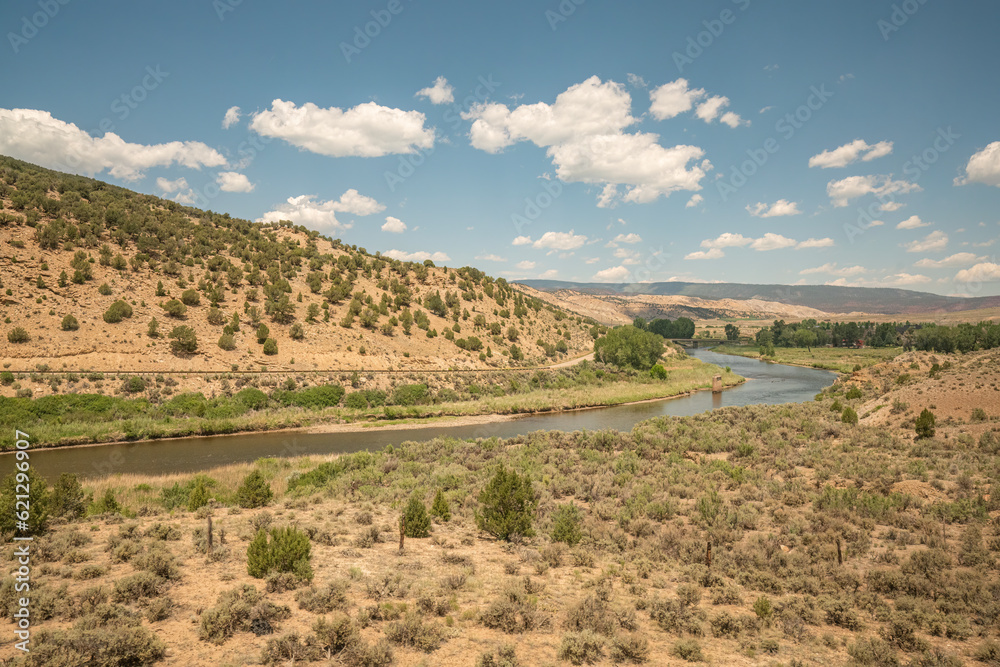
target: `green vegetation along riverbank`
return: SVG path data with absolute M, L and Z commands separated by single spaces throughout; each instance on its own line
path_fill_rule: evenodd
M 786 364 L 810 367 L 847 373 L 893 359 L 904 351 L 901 347 L 887 348 L 865 348 L 861 349 L 816 347 L 810 348 L 785 348 L 775 347 L 773 356 L 762 356 L 759 346 L 721 345 L 712 349 L 717 353 L 734 355 Z
M 290 379 L 278 386 L 268 386 L 266 379 L 220 377 L 216 395 L 208 398 L 201 392 L 173 393 L 170 378 L 154 378 L 147 384 L 135 376 L 110 379 L 116 395 L 74 394 L 48 396 L 37 399 L 0 397 L 0 427 L 30 431 L 37 446 L 61 446 L 274 430 L 341 424 L 371 424 L 406 421 L 415 427 L 430 418 L 511 415 L 616 405 L 675 396 L 710 387 L 713 375 L 722 374 L 724 387 L 742 383 L 743 377 L 691 358 L 670 360 L 664 373 L 623 370 L 590 361 L 559 370 L 523 372 L 510 371 L 475 377 L 456 377 L 444 382 L 415 375 L 383 389 L 362 389 L 361 378 L 353 378 L 359 386 L 332 384 L 310 384 L 309 378 Z

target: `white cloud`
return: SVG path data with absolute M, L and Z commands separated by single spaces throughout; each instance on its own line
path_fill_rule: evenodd
M 906 205 L 902 203 L 894 201 L 890 201 L 884 203 L 880 205 L 879 210 L 886 212 L 893 212 L 902 208 Z
M 929 277 L 919 274 L 915 275 L 906 273 L 900 273 L 888 276 L 877 281 L 878 286 L 891 287 L 899 287 L 927 283 L 932 281 Z
M 558 274 L 558 270 L 554 269 L 550 269 L 545 271 L 538 276 L 539 279 L 552 279 L 556 278 Z
M 772 205 L 760 202 L 754 205 L 747 205 L 746 210 L 754 217 L 766 218 L 775 217 L 797 215 L 801 213 L 796 202 L 790 202 L 784 199 L 780 199 Z
M 642 77 L 638 75 L 632 73 L 628 73 L 627 78 L 629 85 L 639 88 L 644 88 L 648 87 L 648 82 Z
M 587 241 L 587 237 L 583 235 L 576 235 L 572 229 L 570 232 L 547 232 L 531 245 L 533 248 L 540 249 L 546 248 L 554 250 L 559 250 L 563 251 L 576 249 L 584 245 Z
M 866 268 L 859 265 L 848 267 L 839 268 L 837 262 L 828 263 L 818 267 L 801 270 L 799 275 L 805 275 L 821 273 L 840 276 L 849 276 L 862 274 L 869 272 Z
M 694 194 L 690 199 L 685 206 L 687 208 L 691 208 L 696 207 L 704 201 L 703 195 L 698 194 Z
M 728 233 L 724 233 L 715 239 L 703 240 L 700 245 L 705 248 L 715 248 L 720 249 L 728 247 L 737 247 L 750 245 L 755 239 L 745 237 L 740 234 Z
M 713 96 L 698 105 L 695 112 L 696 116 L 707 123 L 709 123 L 717 117 L 723 108 L 729 104 L 728 98 L 723 96 Z
M 532 261 L 525 260 L 517 263 L 514 267 L 520 270 L 531 270 L 536 267 L 536 263 Z
M 812 238 L 807 239 L 807 240 L 800 242 L 796 245 L 796 249 L 805 249 L 829 247 L 835 246 L 835 242 L 830 238 L 824 238 L 820 239 Z
M 636 244 L 642 242 L 642 239 L 640 235 L 635 233 L 630 233 L 628 234 L 618 234 L 610 243 L 615 243 Z
M 425 97 L 430 100 L 433 104 L 437 105 L 451 103 L 454 101 L 453 88 L 447 81 L 444 76 L 438 76 L 433 85 L 434 86 L 422 89 L 414 95 L 420 97 Z
M 362 216 L 366 216 L 383 211 L 385 207 L 374 199 L 360 194 L 353 188 L 343 194 L 339 200 L 315 201 L 315 195 L 304 195 L 288 198 L 285 204 L 278 206 L 274 210 L 264 213 L 258 222 L 274 222 L 282 220 L 288 220 L 316 230 L 333 230 L 338 231 L 348 229 L 353 225 L 349 223 L 341 223 L 335 215 L 342 212 Z
M 600 261 L 599 258 L 595 257 L 590 257 L 592 258 L 585 258 L 584 261 L 585 264 L 594 264 Z
M 233 106 L 228 109 L 225 114 L 222 123 L 222 129 L 228 129 L 233 125 L 237 123 L 241 117 L 241 109 L 237 106 Z
M 189 189 L 189 186 L 185 178 L 182 177 L 172 181 L 162 177 L 158 177 L 156 180 L 157 187 L 162 191 L 167 194 Z
M 504 262 L 509 261 L 505 258 L 494 254 L 488 254 L 484 255 L 476 256 L 475 259 L 481 261 Z
M 718 248 L 712 248 L 706 251 L 696 251 L 685 255 L 684 260 L 716 259 L 724 257 L 724 254 L 722 250 Z
M 909 252 L 928 252 L 944 250 L 948 243 L 948 235 L 940 231 L 934 231 L 929 234 L 923 239 L 918 240 L 902 245 Z
M 705 89 L 690 89 L 688 80 L 681 78 L 656 88 L 650 92 L 651 105 L 650 111 L 656 120 L 663 120 L 675 117 L 680 114 L 691 110 L 696 102 L 705 96 Z
M 216 181 L 222 191 L 227 192 L 231 192 L 248 193 L 253 191 L 255 187 L 244 174 L 231 171 L 227 171 L 218 173 Z
M 892 154 L 893 142 L 882 141 L 872 145 L 867 144 L 864 140 L 857 139 L 852 142 L 831 150 L 824 151 L 810 158 L 809 167 L 833 168 L 846 166 L 860 159 L 866 162 Z
M 958 272 L 955 277 L 955 281 L 960 282 L 987 282 L 1000 281 L 1000 265 L 992 262 L 979 263 L 970 268 Z
M 339 108 L 321 108 L 311 102 L 298 107 L 292 102 L 275 99 L 270 109 L 255 114 L 250 124 L 251 129 L 264 136 L 279 138 L 297 147 L 319 154 L 337 157 L 349 156 L 376 157 L 392 154 L 406 154 L 433 147 L 435 136 L 433 130 L 424 128 L 425 117 L 423 113 L 380 106 L 373 102 L 364 103 L 345 111 Z
M 631 276 L 631 271 L 624 266 L 617 266 L 611 268 L 605 269 L 598 272 L 593 276 L 592 280 L 598 282 L 621 283 L 630 282 Z
M 940 260 L 933 260 L 929 258 L 924 258 L 916 262 L 915 266 L 923 268 L 943 268 L 968 266 L 984 259 L 983 257 L 979 257 L 973 253 L 967 252 L 961 252 Z
M 991 143 L 971 157 L 966 165 L 964 177 L 958 177 L 954 180 L 955 185 L 965 185 L 971 183 L 980 183 L 1000 187 L 1000 141 Z
M 512 245 L 516 246 L 527 245 L 532 243 L 530 237 L 526 236 L 518 236 L 512 241 Z
M 134 180 L 141 178 L 148 168 L 170 166 L 174 164 L 195 169 L 224 166 L 227 162 L 220 153 L 201 142 L 179 141 L 151 145 L 127 143 L 116 134 L 110 132 L 99 138 L 94 138 L 74 124 L 55 119 L 48 111 L 26 109 L 0 109 L 0 153 L 57 170 L 93 176 L 106 170 L 115 178 Z
M 383 253 L 383 255 L 400 261 L 421 262 L 425 261 L 429 259 L 434 262 L 446 262 L 450 261 L 450 257 L 446 254 L 442 252 L 438 252 L 430 253 L 423 251 L 409 253 L 402 251 L 393 249 Z
M 798 244 L 794 239 L 787 238 L 782 235 L 768 232 L 762 237 L 753 241 L 750 246 L 753 249 L 759 251 L 767 251 L 795 246 Z
M 597 202 L 600 207 L 610 207 L 620 202 L 647 203 L 678 190 L 699 190 L 705 169 L 688 163 L 702 159 L 705 152 L 697 146 L 679 145 L 669 148 L 659 145 L 659 135 L 650 133 L 624 133 L 625 129 L 638 121 L 631 114 L 631 97 L 622 85 L 612 81 L 604 82 L 594 76 L 558 95 L 554 104 L 541 103 L 521 105 L 511 109 L 500 103 L 476 104 L 461 117 L 473 121 L 469 136 L 472 147 L 494 154 L 520 141 L 529 141 L 545 149 L 555 168 L 555 175 L 565 182 L 579 182 L 603 186 Z M 618 186 L 624 186 L 624 193 L 619 192 Z
M 397 218 L 392 216 L 387 216 L 385 223 L 381 226 L 381 230 L 388 233 L 401 234 L 407 230 L 407 226 L 404 222 Z
M 880 196 L 898 193 L 902 194 L 921 191 L 922 189 L 919 185 L 902 180 L 893 181 L 890 176 L 853 176 L 837 181 L 830 181 L 827 186 L 827 192 L 832 202 L 835 207 L 846 207 L 850 200 L 869 194 Z
M 911 230 L 928 226 L 931 224 L 921 220 L 919 216 L 914 215 L 909 218 L 897 224 L 895 229 L 904 230 Z

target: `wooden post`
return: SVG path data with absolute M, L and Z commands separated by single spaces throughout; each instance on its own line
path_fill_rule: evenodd
M 711 541 L 707 542 L 706 557 L 706 564 L 709 569 L 712 563 Z
M 207 533 L 208 551 L 211 552 L 213 548 L 213 533 L 212 518 L 208 516 L 207 525 Z
M 712 379 L 712 393 L 722 393 L 722 375 L 715 375 Z
M 406 524 L 405 516 L 400 517 L 399 532 L 399 552 L 402 553 L 404 549 L 405 528 Z
M 838 564 L 841 565 L 843 564 L 843 558 L 840 538 L 837 538 L 836 541 L 837 552 Z

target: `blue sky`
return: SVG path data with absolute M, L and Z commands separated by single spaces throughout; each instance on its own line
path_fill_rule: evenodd
M 144 3 L 10 0 L 1 6 L 0 153 L 240 217 L 291 220 L 373 251 L 456 266 L 471 265 L 503 277 L 615 282 L 677 280 L 894 286 L 975 297 L 1000 293 L 1000 131 L 996 111 L 1000 102 L 1000 46 L 992 34 L 1000 13 L 997 3 L 926 0 L 815 3 L 738 0 L 612 3 L 584 0 L 489 3 L 392 1 L 267 3 L 233 0 Z

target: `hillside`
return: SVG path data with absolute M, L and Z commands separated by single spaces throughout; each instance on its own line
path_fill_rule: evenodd
M 1000 307 L 1000 296 L 968 298 L 951 297 L 922 292 L 892 288 L 874 288 L 815 285 L 804 286 L 725 283 L 703 283 L 669 282 L 624 284 L 580 283 L 546 280 L 526 280 L 518 282 L 541 291 L 548 292 L 568 290 L 597 295 L 646 295 L 681 296 L 712 300 L 730 299 L 738 301 L 757 300 L 813 308 L 830 313 L 876 313 L 901 315 L 937 311 L 947 312 Z
M 185 206 L 90 179 L 58 173 L 8 158 L 0 158 L 0 276 L 4 310 L 0 354 L 8 371 L 185 372 L 273 371 L 486 369 L 547 364 L 592 350 L 591 325 L 516 291 L 501 278 L 496 280 L 471 267 L 458 269 L 394 260 L 287 222 L 263 224 Z M 173 348 L 170 334 L 177 327 L 190 327 L 197 340 L 193 353 Z M 158 335 L 150 335 L 150 323 L 156 319 Z M 268 330 L 258 343 L 258 327 Z M 21 328 L 28 340 L 16 342 Z M 121 313 L 108 312 L 117 301 Z

